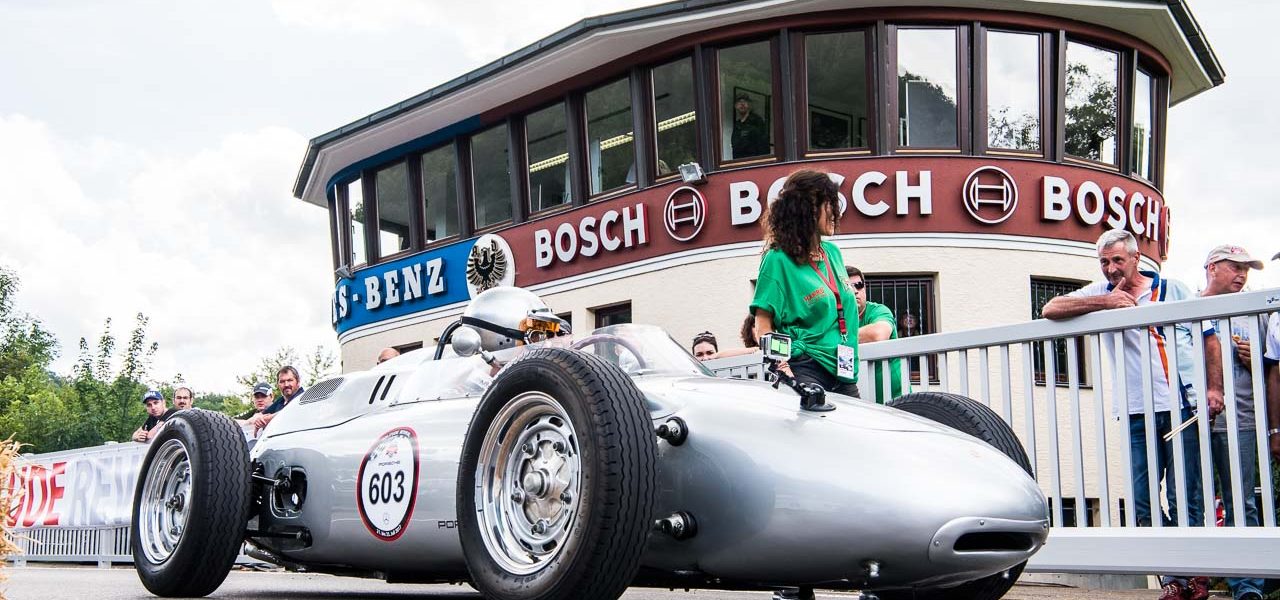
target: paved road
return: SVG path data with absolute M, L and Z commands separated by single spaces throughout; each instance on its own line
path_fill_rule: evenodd
M 235 571 L 211 598 L 242 599 L 351 600 L 407 600 L 411 598 L 475 600 L 481 597 L 467 586 L 386 584 L 382 581 L 311 574 Z M 97 569 L 90 567 L 33 567 L 15 568 L 10 566 L 3 569 L 10 579 L 0 585 L 0 598 L 11 600 L 45 600 L 51 598 L 110 600 L 154 599 L 142 586 L 132 568 Z M 1006 596 L 1006 600 L 1151 600 L 1157 592 L 1147 590 L 1108 592 L 1039 585 L 1019 585 Z M 770 594 L 761 592 L 679 591 L 636 589 L 624 595 L 624 600 L 769 600 Z M 856 595 L 840 593 L 818 593 L 822 600 L 852 600 Z

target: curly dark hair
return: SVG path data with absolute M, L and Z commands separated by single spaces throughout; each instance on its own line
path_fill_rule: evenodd
M 769 208 L 764 221 L 766 248 L 778 248 L 798 264 L 807 262 L 811 254 L 819 249 L 820 237 L 818 229 L 818 221 L 822 206 L 829 206 L 831 216 L 835 214 L 838 225 L 839 205 L 837 187 L 827 173 L 814 170 L 803 169 L 794 172 L 787 178 L 777 200 Z
M 754 348 L 758 347 L 758 341 L 755 337 L 754 331 L 755 319 L 754 314 L 748 314 L 742 324 L 740 331 L 740 336 L 745 348 Z

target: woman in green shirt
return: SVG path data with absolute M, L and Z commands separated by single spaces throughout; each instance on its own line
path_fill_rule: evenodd
M 840 214 L 837 188 L 827 173 L 801 169 L 790 175 L 765 218 L 765 252 L 762 258 L 755 293 L 749 308 L 755 316 L 757 337 L 775 331 L 792 337 L 792 356 L 788 363 L 797 380 L 815 383 L 832 392 L 857 396 L 857 332 L 859 324 L 856 297 L 845 281 L 843 258 L 835 245 L 821 238 L 835 234 Z

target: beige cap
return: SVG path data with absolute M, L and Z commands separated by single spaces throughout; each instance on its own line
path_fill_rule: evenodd
M 1259 260 L 1255 259 L 1243 248 L 1239 246 L 1226 244 L 1218 246 L 1211 250 L 1205 262 L 1206 269 L 1211 264 L 1225 260 L 1229 260 L 1234 262 L 1248 264 L 1251 268 L 1260 270 L 1264 268 L 1264 264 Z

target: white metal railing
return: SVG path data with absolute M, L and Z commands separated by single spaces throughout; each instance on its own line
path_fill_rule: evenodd
M 1035 475 L 1051 504 L 1052 531 L 1048 543 L 1027 568 L 1041 572 L 1199 574 L 1225 576 L 1280 576 L 1280 535 L 1266 429 L 1280 425 L 1267 422 L 1263 327 L 1270 312 L 1280 310 L 1280 290 L 1265 290 L 1095 313 L 1059 322 L 1040 320 L 1020 324 L 878 342 L 860 346 L 861 374 L 888 368 L 889 359 L 900 358 L 903 370 L 919 365 L 913 391 L 945 391 L 969 396 L 989 406 L 1014 428 L 1033 463 Z M 1142 412 L 1134 415 L 1151 424 L 1156 413 L 1153 400 L 1162 375 L 1150 368 L 1151 353 L 1161 351 L 1148 334 L 1138 337 L 1147 343 L 1128 348 L 1123 331 L 1163 331 L 1169 371 L 1190 373 L 1189 385 L 1197 414 L 1206 414 L 1204 344 L 1205 320 L 1225 318 L 1252 342 L 1251 372 L 1255 430 L 1238 431 L 1231 344 L 1223 344 L 1220 357 L 1224 370 L 1225 419 L 1234 523 L 1217 526 L 1214 510 L 1214 466 L 1209 423 L 1201 418 L 1187 433 L 1172 437 L 1173 455 L 1191 461 L 1174 460 L 1173 501 L 1166 501 L 1156 467 L 1156 432 L 1148 426 L 1145 434 L 1152 527 L 1138 527 L 1133 514 L 1127 383 L 1135 376 L 1140 378 Z M 1242 491 L 1240 442 L 1243 435 L 1254 436 L 1260 462 L 1256 489 Z M 759 357 L 748 356 L 707 363 L 720 376 L 760 376 Z M 1184 475 L 1199 468 L 1204 511 L 1192 516 L 1187 508 L 1197 496 Z M 1245 527 L 1244 494 L 1259 496 L 1260 527 Z M 1126 350 L 1140 353 L 1140 372 L 1127 372 L 1123 356 Z M 860 376 L 861 396 L 871 398 L 873 377 Z M 1176 520 L 1168 525 L 1159 518 L 1161 509 L 1176 508 Z M 1043 353 L 1039 379 L 1035 367 L 1036 347 Z M 1174 428 L 1182 422 L 1178 410 L 1168 411 Z M 1065 345 L 1065 365 L 1058 365 L 1057 349 Z M 887 397 L 889 377 L 881 378 Z

